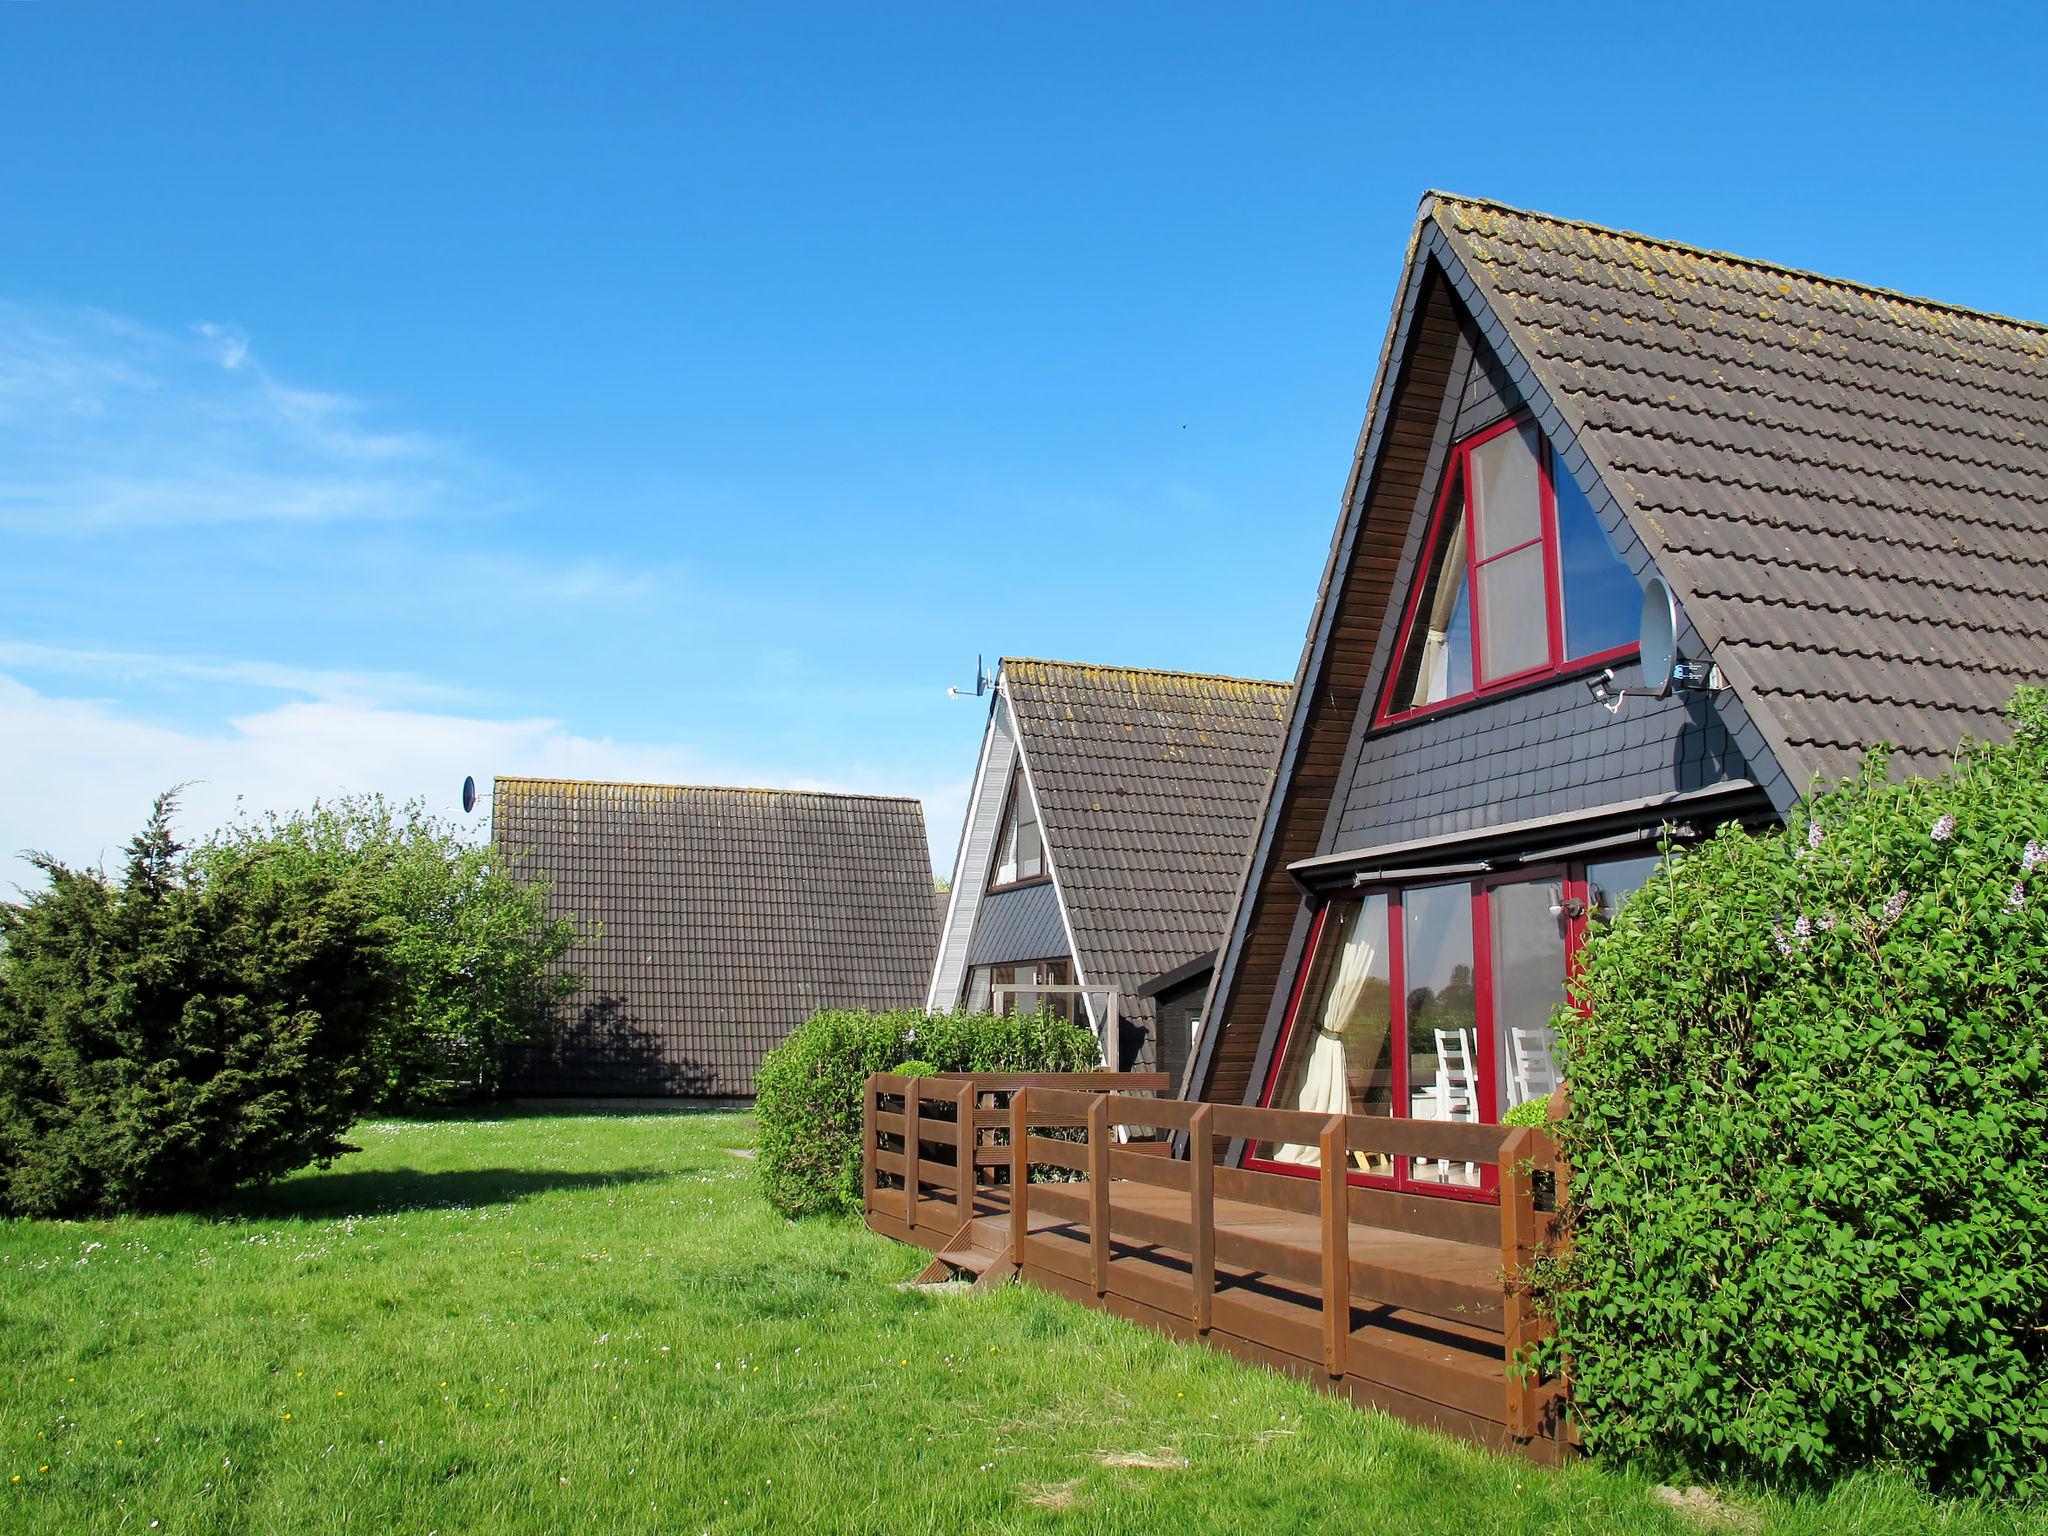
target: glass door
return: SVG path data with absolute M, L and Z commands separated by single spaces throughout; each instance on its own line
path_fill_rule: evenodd
M 1494 1120 L 1512 1106 L 1533 1098 L 1547 1098 L 1559 1083 L 1551 1016 L 1565 996 L 1569 949 L 1583 908 L 1580 883 L 1561 868 L 1493 883 L 1488 889 L 1490 1022 L 1493 1047 Z
M 1388 1116 L 1395 1112 L 1398 1064 L 1395 1060 L 1387 895 L 1375 894 L 1358 901 L 1325 906 L 1312 941 L 1314 960 L 1295 999 L 1287 1039 L 1265 1102 L 1276 1107 L 1314 1112 Z M 1320 1163 L 1318 1146 L 1259 1142 L 1249 1149 L 1251 1157 L 1280 1171 L 1313 1171 Z M 1352 1172 L 1377 1177 L 1392 1177 L 1391 1158 L 1354 1153 Z
M 1551 1016 L 1567 997 L 1571 968 L 1589 923 L 1605 921 L 1658 867 L 1652 855 L 1535 867 L 1477 881 L 1392 888 L 1326 902 L 1310 931 L 1306 962 L 1276 1047 L 1262 1104 L 1294 1110 L 1489 1124 L 1517 1103 L 1549 1097 L 1562 1078 Z M 1349 1172 L 1358 1180 L 1443 1195 L 1488 1199 L 1498 1186 L 1494 1168 L 1451 1160 L 1354 1154 Z M 1261 1142 L 1248 1147 L 1248 1164 L 1270 1171 L 1312 1175 L 1319 1161 L 1318 1147 Z
M 1480 1026 L 1482 1001 L 1475 963 L 1475 887 L 1461 883 L 1411 889 L 1400 893 L 1402 970 L 1400 982 L 1405 1093 L 1399 1112 L 1408 1118 L 1477 1123 L 1493 1118 L 1487 1090 L 1490 1051 Z M 1403 1157 L 1399 1184 L 1441 1191 L 1479 1191 L 1483 1170 L 1475 1164 Z

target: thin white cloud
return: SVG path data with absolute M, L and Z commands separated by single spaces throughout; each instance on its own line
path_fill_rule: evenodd
M 116 864 L 156 792 L 184 782 L 178 825 L 188 837 L 224 823 L 240 805 L 253 811 L 302 807 L 323 796 L 378 791 L 399 798 L 421 797 L 434 809 L 454 816 L 460 783 L 470 773 L 486 785 L 493 774 L 898 792 L 902 789 L 863 781 L 794 777 L 742 764 L 715 761 L 680 744 L 635 743 L 577 735 L 550 718 L 490 719 L 328 700 L 296 700 L 231 719 L 217 734 L 173 729 L 143 721 L 104 701 L 48 696 L 0 672 L 0 795 L 0 893 L 39 886 L 40 878 L 17 851 L 40 850 L 74 865 Z M 948 859 L 964 807 L 965 787 L 945 783 L 924 796 L 930 842 Z M 488 823 L 480 811 L 472 820 L 481 835 Z
M 409 673 L 388 671 L 356 671 L 297 667 L 260 660 L 222 660 L 53 646 L 29 642 L 0 640 L 0 667 L 103 676 L 129 681 L 170 679 L 236 685 L 301 694 L 321 701 L 381 704 L 459 703 L 477 697 L 470 691 L 424 680 Z
M 244 334 L 206 322 L 181 335 L 157 331 L 96 311 L 0 306 L 0 527 L 47 533 L 89 534 L 118 529 L 246 522 L 317 522 L 418 517 L 477 504 L 493 496 L 486 471 L 431 435 L 382 426 L 370 404 L 341 393 L 300 387 L 280 379 L 261 361 Z

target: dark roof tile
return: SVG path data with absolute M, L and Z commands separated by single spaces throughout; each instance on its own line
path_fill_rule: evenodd
M 1469 278 L 1588 447 L 1682 597 L 1693 625 L 1768 718 L 1793 780 L 1850 772 L 1865 745 L 1889 740 L 1912 771 L 1935 767 L 1963 734 L 1995 735 L 2014 684 L 2048 677 L 2048 328 L 1695 248 L 1460 198 L 1436 196 L 1431 214 Z
M 938 926 L 921 805 L 916 800 L 810 792 L 502 778 L 494 786 L 493 835 L 522 876 L 548 881 L 550 908 L 593 935 L 568 958 L 587 986 L 567 1005 L 560 1039 L 517 1064 L 512 1087 L 527 1093 L 749 1095 L 760 1056 L 811 1013 L 825 1007 L 911 1007 L 920 1003 Z
M 1291 684 L 1210 675 L 1006 658 L 1002 670 L 1083 972 L 1093 984 L 1120 986 L 1127 992 L 1221 943 L 1278 753 Z

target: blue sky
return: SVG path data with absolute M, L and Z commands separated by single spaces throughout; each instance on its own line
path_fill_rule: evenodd
M 2040 14 L 2022 9 L 1463 7 L 1454 23 L 1423 7 L 434 4 L 401 8 L 0 0 L 0 851 L 37 846 L 80 861 L 120 847 L 154 788 L 189 779 L 187 826 L 347 788 L 451 801 L 462 773 L 533 772 L 912 792 L 925 798 L 937 865 L 949 865 L 983 714 L 946 696 L 982 651 L 1291 677 L 1418 197 L 1432 185 L 1649 231 L 2028 317 L 2048 318 Z

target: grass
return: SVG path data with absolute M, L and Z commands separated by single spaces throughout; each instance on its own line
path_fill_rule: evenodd
M 1566 1533 L 1688 1532 L 1702 1524 L 1658 1505 L 1644 1480 L 1588 1466 L 1547 1473 L 1353 1410 L 1304 1386 L 1027 1289 L 944 1297 L 893 1289 L 923 1258 L 847 1223 L 784 1223 L 755 1194 L 743 1116 L 476 1119 L 361 1126 L 361 1152 L 204 1216 L 80 1223 L 0 1222 L 0 1531 L 13 1532 L 661 1532 L 1272 1531 Z M 1726 1508 L 1743 1528 L 1833 1536 L 1943 1529 L 1962 1536 L 2021 1528 L 2017 1513 L 1925 1500 L 1899 1479 L 1872 1475 L 1808 1501 L 1737 1497 Z

